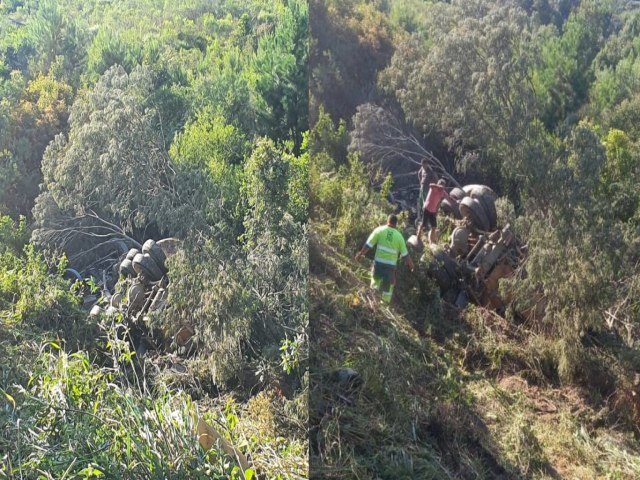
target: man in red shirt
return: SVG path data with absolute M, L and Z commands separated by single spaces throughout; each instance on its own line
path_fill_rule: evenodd
M 451 203 L 457 203 L 456 200 L 449 196 L 445 189 L 446 183 L 445 179 L 441 179 L 435 184 L 429 184 L 430 188 L 423 206 L 423 219 L 419 226 L 417 234 L 418 239 L 421 239 L 422 234 L 425 223 L 428 223 L 430 228 L 428 238 L 429 243 L 432 244 L 437 241 L 437 225 L 436 216 L 439 206 L 443 199 L 447 198 Z
M 429 185 L 437 182 L 438 178 L 434 171 L 430 167 L 427 159 L 423 158 L 421 162 L 421 167 L 418 172 L 418 179 L 420 187 L 417 209 L 418 218 L 421 223 L 423 219 L 422 213 L 423 211 L 423 206 L 429 189 Z

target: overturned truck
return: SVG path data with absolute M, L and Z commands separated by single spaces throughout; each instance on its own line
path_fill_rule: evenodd
M 450 243 L 443 245 L 429 245 L 429 251 L 422 258 L 428 262 L 428 273 L 438 284 L 444 298 L 459 307 L 464 307 L 469 301 L 500 312 L 505 308 L 505 302 L 499 292 L 499 281 L 514 275 L 526 254 L 526 249 L 513 232 L 510 224 L 499 227 L 495 203 L 497 196 L 489 187 L 482 185 L 467 185 L 461 189 L 455 187 L 449 194 L 456 201 L 443 200 L 441 207 L 444 212 L 455 219 L 455 227 L 451 234 Z M 407 243 L 415 249 L 421 251 L 424 247 L 414 234 Z
M 110 318 L 115 318 L 119 313 L 123 322 L 134 329 L 138 333 L 134 339 L 136 352 L 141 356 L 149 346 L 156 347 L 147 335 L 146 316 L 153 312 L 159 312 L 168 306 L 168 289 L 169 285 L 167 259 L 176 254 L 181 247 L 181 242 L 173 237 L 157 241 L 150 239 L 143 244 L 141 250 L 133 248 L 119 258 L 108 271 L 103 269 L 103 280 L 96 282 L 103 293 L 99 299 L 97 295 L 89 295 L 84 298 L 85 308 L 90 309 L 90 315 L 94 317 L 104 314 Z M 82 281 L 82 277 L 77 273 L 78 280 Z M 181 335 L 185 337 L 185 332 L 180 331 Z M 179 345 L 181 336 L 176 339 Z

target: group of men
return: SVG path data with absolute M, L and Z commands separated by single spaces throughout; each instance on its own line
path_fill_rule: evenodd
M 371 288 L 380 292 L 384 303 L 390 303 L 396 281 L 396 268 L 399 257 L 403 259 L 412 272 L 415 267 L 411 257 L 408 252 L 405 240 L 401 232 L 397 228 L 398 217 L 392 213 L 387 219 L 387 223 L 373 230 L 362 249 L 356 254 L 356 259 L 359 259 L 375 247 L 375 254 L 371 274 Z M 440 204 L 446 197 L 450 202 L 455 202 L 446 191 L 446 180 L 438 178 L 430 168 L 427 160 L 423 159 L 418 175 L 420 186 L 420 192 L 418 200 L 418 211 L 422 214 L 417 233 L 417 237 L 420 242 L 425 224 L 429 227 L 428 242 L 433 245 L 437 240 L 438 234 L 436 216 Z

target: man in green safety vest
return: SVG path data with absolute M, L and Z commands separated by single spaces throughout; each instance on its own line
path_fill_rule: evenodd
M 375 256 L 371 274 L 371 288 L 382 292 L 382 300 L 387 304 L 391 302 L 392 295 L 396 279 L 396 267 L 399 256 L 404 259 L 407 266 L 413 271 L 415 269 L 412 259 L 408 254 L 405 240 L 403 236 L 397 228 L 397 216 L 392 214 L 388 217 L 386 225 L 380 226 L 373 230 L 362 249 L 356 254 L 356 259 L 360 259 L 364 255 L 371 249 L 376 248 Z

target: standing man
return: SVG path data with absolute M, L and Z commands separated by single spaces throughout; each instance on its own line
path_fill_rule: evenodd
M 449 196 L 445 189 L 446 183 L 445 179 L 441 179 L 435 184 L 430 184 L 430 188 L 423 206 L 423 216 L 417 232 L 417 237 L 420 241 L 424 226 L 426 222 L 429 226 L 429 231 L 428 240 L 430 244 L 436 243 L 438 234 L 436 216 L 440 204 L 445 197 L 452 203 L 457 203 L 456 200 Z
M 429 190 L 429 185 L 437 182 L 438 178 L 429 165 L 427 158 L 423 158 L 421 161 L 421 167 L 418 172 L 418 178 L 420 190 L 417 207 L 418 220 L 422 223 L 423 217 L 422 215 L 423 211 L 423 206 Z
M 397 216 L 392 214 L 388 217 L 386 225 L 380 226 L 373 230 L 362 249 L 356 254 L 356 259 L 360 259 L 364 255 L 371 249 L 376 248 L 375 256 L 371 274 L 371 288 L 382 292 L 382 299 L 384 303 L 390 304 L 393 291 L 396 281 L 396 267 L 399 256 L 404 258 L 406 264 L 413 272 L 414 266 L 412 259 L 408 254 L 406 243 L 403 236 L 397 229 Z

